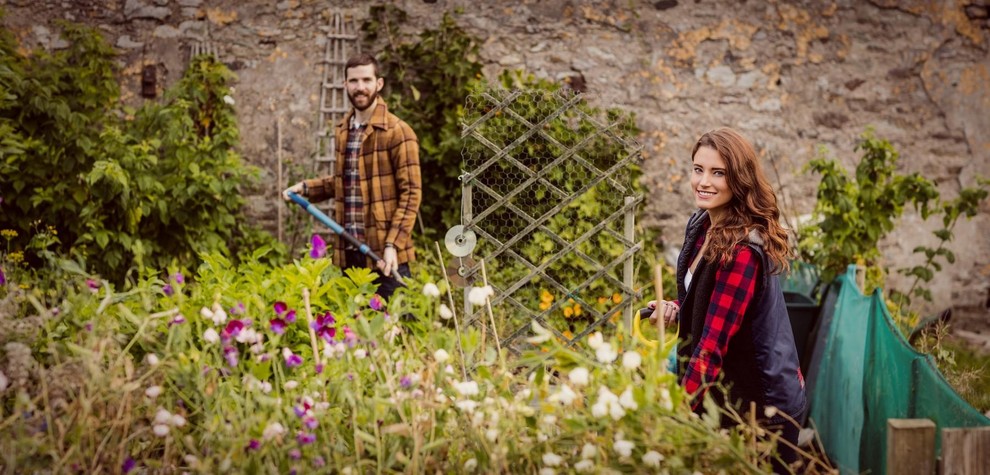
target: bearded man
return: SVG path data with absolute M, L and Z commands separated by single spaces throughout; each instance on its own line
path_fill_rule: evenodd
M 335 220 L 349 233 L 368 246 L 383 259 L 375 263 L 337 235 L 333 261 L 341 268 L 362 267 L 376 269 L 379 296 L 388 299 L 400 284 L 394 277 L 394 273 L 410 277 L 409 262 L 416 259 L 411 235 L 422 197 L 418 139 L 408 124 L 389 112 L 386 103 L 378 96 L 384 85 L 384 79 L 379 76 L 379 64 L 373 55 L 360 54 L 349 59 L 345 66 L 345 87 L 352 108 L 336 127 L 336 167 L 333 175 L 301 181 L 283 191 L 283 198 L 289 201 L 288 192 L 294 192 L 316 202 L 333 199 Z

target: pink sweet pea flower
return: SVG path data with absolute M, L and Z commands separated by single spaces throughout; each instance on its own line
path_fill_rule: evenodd
M 288 311 L 285 316 L 285 321 L 288 323 L 294 323 L 296 320 L 296 310 L 293 309 Z
M 238 366 L 238 359 L 239 353 L 236 347 L 230 346 L 225 346 L 223 350 L 224 356 L 228 364 L 232 368 Z
M 306 445 L 315 442 L 316 438 L 315 434 L 306 433 L 301 431 L 298 432 L 296 437 L 297 441 L 300 445 Z
M 278 301 L 274 303 L 273 308 L 277 316 L 281 317 L 283 313 L 287 310 L 287 306 L 286 302 Z
M 381 311 L 384 306 L 382 299 L 379 295 L 376 294 L 370 298 L 369 304 L 370 308 L 376 311 Z
M 240 320 L 236 319 L 231 319 L 227 324 L 223 332 L 227 338 L 231 338 L 236 337 L 245 326 L 244 322 Z
M 292 368 L 301 365 L 303 361 L 300 355 L 295 354 L 288 348 L 283 348 L 283 356 L 287 367 Z
M 280 318 L 270 319 L 270 328 L 275 334 L 280 335 L 284 333 L 286 329 L 286 322 Z
M 314 233 L 311 238 L 311 244 L 310 257 L 314 259 L 318 259 L 324 257 L 326 253 L 326 243 L 323 239 L 319 234 Z

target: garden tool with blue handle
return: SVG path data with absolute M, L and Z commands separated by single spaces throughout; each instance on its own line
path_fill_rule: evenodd
M 290 191 L 287 193 L 290 199 L 304 209 L 318 220 L 360 251 L 363 254 L 370 258 L 378 264 L 384 260 L 379 256 L 366 244 L 362 242 L 349 233 L 345 231 L 343 227 L 328 216 L 307 200 L 296 193 Z M 392 277 L 401 284 L 404 285 L 402 278 L 397 272 L 392 272 Z

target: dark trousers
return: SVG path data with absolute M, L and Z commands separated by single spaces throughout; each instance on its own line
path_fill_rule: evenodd
M 772 433 L 777 433 L 781 436 L 777 446 L 778 455 L 780 460 L 774 459 L 772 463 L 773 472 L 776 474 L 784 474 L 799 473 L 803 472 L 803 468 L 797 468 L 797 473 L 791 468 L 795 462 L 800 458 L 796 448 L 801 427 L 797 424 L 790 421 L 785 421 L 779 424 L 768 424 L 765 428 Z M 793 419 L 799 422 L 803 419 L 803 414 Z
M 375 283 L 379 285 L 377 292 L 378 295 L 385 299 L 389 299 L 396 289 L 402 285 L 395 278 L 385 276 L 376 268 L 371 268 L 376 274 Z M 367 257 L 359 251 L 355 250 L 345 250 L 345 264 L 344 269 L 355 268 L 367 268 Z M 398 265 L 397 273 L 404 277 L 411 277 L 411 273 L 407 263 L 403 263 Z

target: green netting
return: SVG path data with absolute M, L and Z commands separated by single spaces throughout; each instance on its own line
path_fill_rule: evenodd
M 866 297 L 855 285 L 855 266 L 850 266 L 849 270 L 837 279 L 839 290 L 832 317 L 824 320 L 819 332 L 816 351 L 821 353 L 809 382 L 809 397 L 811 401 L 811 417 L 819 433 L 826 452 L 843 473 L 886 473 L 886 421 L 891 418 L 928 418 L 936 424 L 936 453 L 940 451 L 941 428 L 984 426 L 990 425 L 990 420 L 959 397 L 938 371 L 931 357 L 914 351 L 893 322 L 884 304 L 881 289 Z

